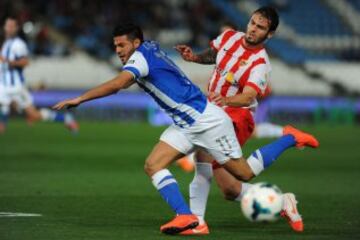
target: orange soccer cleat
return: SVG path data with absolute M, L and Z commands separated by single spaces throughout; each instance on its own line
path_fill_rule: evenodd
M 294 231 L 299 232 L 303 232 L 304 228 L 302 218 L 298 211 L 297 206 L 297 201 L 294 194 L 292 193 L 284 193 L 283 196 L 284 202 L 283 209 L 281 212 L 281 216 L 285 218 L 288 222 L 290 226 Z
M 283 135 L 289 135 L 287 134 L 293 135 L 297 143 L 296 142 L 296 147 L 301 148 L 308 146 L 313 148 L 317 148 L 319 146 L 319 142 L 318 141 L 315 137 L 308 133 L 304 132 L 289 125 L 288 125 L 283 128 Z
M 167 223 L 161 226 L 160 230 L 162 233 L 174 235 L 186 230 L 194 228 L 199 225 L 198 219 L 196 215 L 190 214 L 192 215 L 177 215 L 174 219 Z
M 209 229 L 207 224 L 205 223 L 203 224 L 197 226 L 197 227 L 180 232 L 180 235 L 208 235 L 209 233 Z
M 180 168 L 186 172 L 192 172 L 194 169 L 194 161 L 191 160 L 189 156 L 184 156 L 184 157 L 178 160 L 177 161 L 176 163 Z

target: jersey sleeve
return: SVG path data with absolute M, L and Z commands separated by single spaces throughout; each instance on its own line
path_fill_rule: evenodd
M 225 31 L 216 38 L 211 41 L 210 44 L 211 48 L 212 48 L 217 51 L 221 48 L 223 44 L 226 40 L 227 39 L 231 36 L 237 32 L 233 31 L 235 30 L 229 29 Z
M 124 66 L 122 70 L 124 71 L 128 71 L 132 73 L 134 75 L 135 79 L 146 77 L 149 73 L 149 66 L 147 61 L 142 53 L 138 51 L 135 51 L 127 62 Z
M 15 56 L 17 59 L 25 57 L 27 57 L 29 53 L 28 52 L 27 46 L 26 46 L 25 42 L 21 41 L 16 41 L 14 44 L 13 49 Z
M 259 64 L 252 69 L 250 73 L 249 78 L 245 85 L 254 88 L 260 96 L 264 96 L 266 93 L 270 80 L 270 74 L 271 70 L 269 66 L 266 64 Z

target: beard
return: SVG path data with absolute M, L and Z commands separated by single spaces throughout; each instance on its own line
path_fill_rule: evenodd
M 262 43 L 267 39 L 267 35 L 266 35 L 263 37 L 258 39 L 252 40 L 245 36 L 245 40 L 247 44 L 252 45 L 257 45 Z

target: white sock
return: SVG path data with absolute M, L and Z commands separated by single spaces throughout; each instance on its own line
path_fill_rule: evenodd
M 54 121 L 54 120 L 56 116 L 56 112 L 46 108 L 43 108 L 39 110 L 41 117 L 43 121 Z
M 242 182 L 241 191 L 239 195 L 237 195 L 239 196 L 235 198 L 235 202 L 236 201 L 240 202 L 245 193 L 253 186 L 253 184 L 247 183 Z
M 254 154 L 250 155 L 247 159 L 247 162 L 248 164 L 255 176 L 258 176 L 264 169 L 264 163 L 263 161 L 261 152 L 258 150 L 255 151 L 256 155 L 255 157 Z
M 204 224 L 204 220 L 206 208 L 207 201 L 210 189 L 212 176 L 213 176 L 212 164 L 208 163 L 202 163 L 198 162 L 200 163 L 196 163 L 195 174 L 193 181 L 190 184 L 189 188 L 190 204 L 190 208 L 193 214 L 197 215 L 199 221 L 199 225 Z
M 45 108 L 41 108 L 40 111 L 41 119 L 44 121 L 48 121 L 55 122 L 53 121 L 59 122 L 63 122 L 66 124 L 68 124 L 74 121 L 74 118 L 72 114 L 67 112 L 65 113 L 61 113 Z M 59 118 L 60 116 L 60 120 Z
M 270 123 L 260 123 L 256 125 L 255 137 L 260 138 L 274 138 L 281 137 L 283 134 L 283 128 L 282 126 Z
M 64 123 L 67 124 L 68 124 L 74 121 L 74 118 L 72 114 L 67 112 L 67 113 L 64 114 Z

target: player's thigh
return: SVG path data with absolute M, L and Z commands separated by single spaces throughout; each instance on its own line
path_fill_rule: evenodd
M 246 142 L 251 136 L 254 130 L 255 126 L 252 114 L 251 113 L 248 109 L 244 109 L 236 107 L 229 107 L 225 109 L 226 112 L 232 120 L 237 138 L 240 145 L 243 146 Z
M 194 145 L 184 131 L 178 127 L 173 124 L 174 125 L 171 125 L 164 131 L 160 137 L 160 141 L 164 142 L 171 146 L 173 148 L 185 155 L 193 151 L 194 149 Z
M 231 159 L 224 163 L 223 166 L 229 173 L 237 179 L 243 181 L 248 181 L 252 179 L 255 175 L 244 157 L 239 158 L 241 159 Z
M 145 162 L 145 166 L 144 168 L 146 173 L 150 176 L 151 176 L 162 169 L 166 168 L 169 165 L 174 161 L 184 156 L 185 155 L 165 142 L 161 141 L 159 141 L 155 146 L 147 158 Z
M 147 174 L 151 176 L 151 175 L 160 170 L 166 167 L 174 161 L 182 157 L 187 154 L 193 150 L 193 145 L 182 131 L 173 125 L 170 125 L 164 132 L 161 136 L 158 144 L 154 148 L 146 160 L 145 166 L 145 170 Z
M 41 119 L 41 115 L 39 111 L 34 107 L 36 106 L 30 105 L 24 108 L 25 113 L 29 119 L 34 120 L 39 120 Z
M 0 113 L 4 115 L 8 115 L 10 111 L 10 109 L 11 99 L 4 93 L 6 92 L 0 92 L 0 111 L 1 111 Z
M 33 98 L 30 93 L 26 88 L 22 88 L 19 92 L 14 99 L 20 111 L 29 109 L 28 110 L 29 112 L 35 114 L 33 113 L 38 112 L 36 108 L 33 105 Z
M 214 177 L 217 184 L 226 199 L 230 200 L 234 200 L 239 194 L 241 190 L 241 181 L 238 180 L 226 170 L 224 168 L 220 167 L 213 170 Z M 210 163 L 214 161 L 214 157 L 202 149 L 198 149 L 195 154 L 197 163 L 198 162 L 205 162 Z
M 229 200 L 233 200 L 240 194 L 241 190 L 242 182 L 238 180 L 226 170 L 223 168 L 218 168 L 213 171 L 213 172 L 215 180 L 218 186 L 224 195 L 225 198 Z
M 233 125 L 231 120 L 224 111 L 220 108 L 216 106 L 210 105 L 210 109 L 208 109 L 206 113 L 206 117 L 203 121 L 204 128 L 203 131 L 194 132 L 191 136 L 194 144 L 205 149 L 211 155 L 212 155 L 217 162 L 222 165 L 223 164 L 230 159 L 239 159 L 242 155 L 241 147 L 238 142 L 235 134 Z

